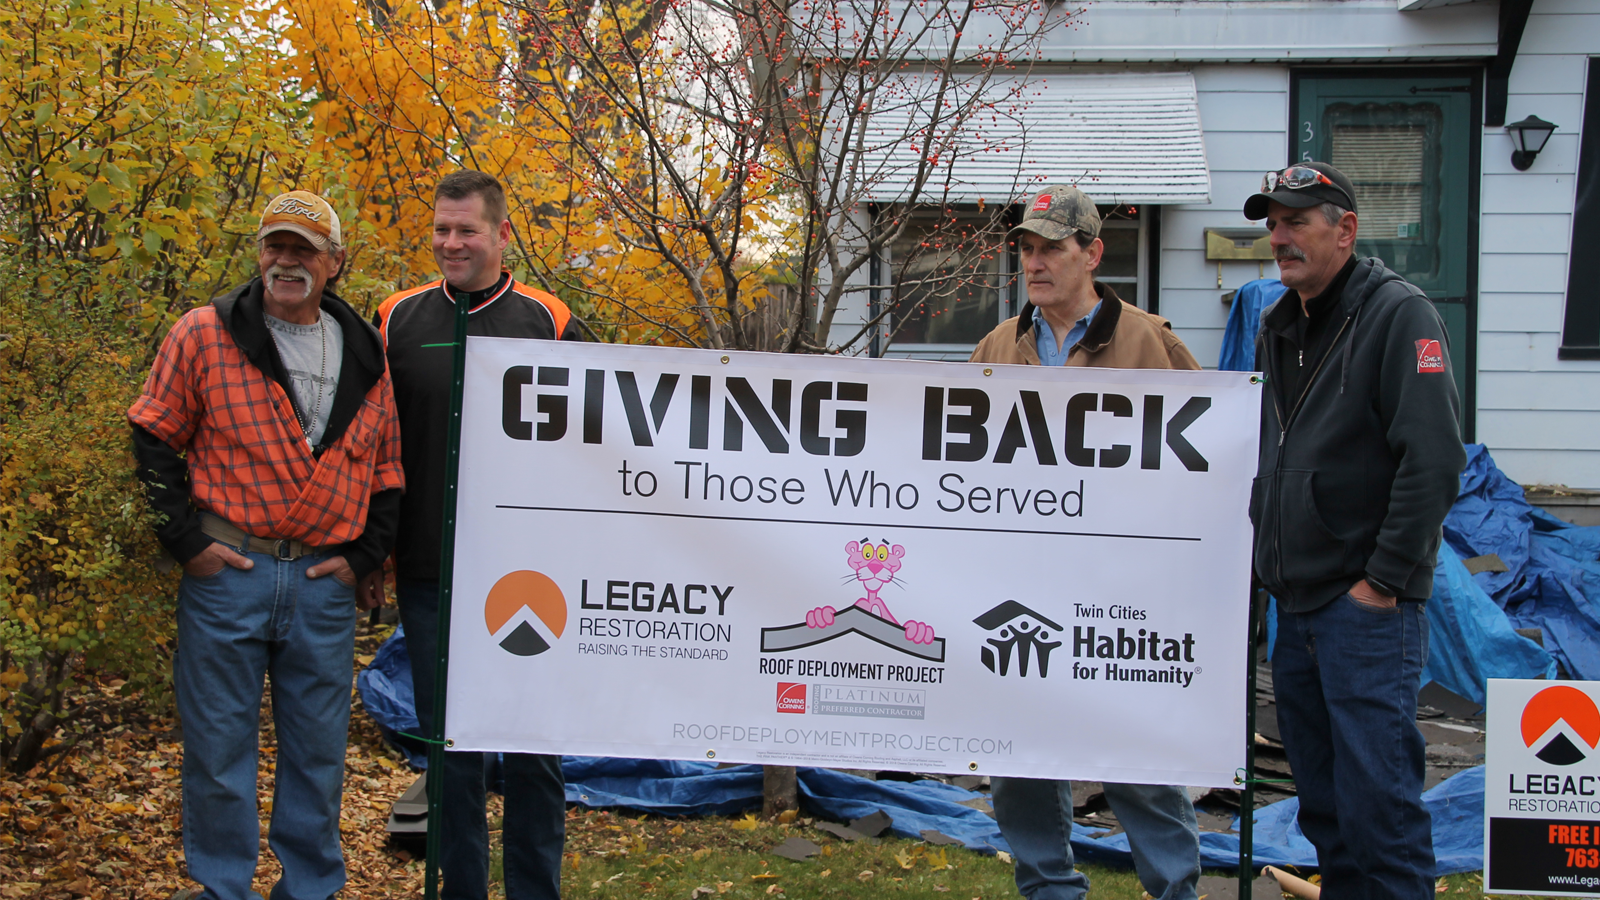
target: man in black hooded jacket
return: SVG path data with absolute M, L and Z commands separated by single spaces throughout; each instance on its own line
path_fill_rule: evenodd
M 1413 720 L 1429 634 L 1423 605 L 1430 596 L 1442 522 L 1457 494 L 1465 456 L 1459 435 L 1458 402 L 1442 319 L 1424 293 L 1374 258 L 1354 257 L 1358 225 L 1354 187 L 1342 173 L 1326 163 L 1307 162 L 1270 174 L 1243 208 L 1247 219 L 1265 218 L 1284 284 L 1291 289 L 1263 314 L 1255 358 L 1267 375 L 1258 474 L 1252 494 L 1256 577 L 1278 600 L 1278 631 L 1272 662 L 1279 721 L 1300 800 L 1299 824 L 1317 850 L 1324 898 L 1424 898 L 1434 893 L 1431 820 L 1421 801 L 1425 744 Z

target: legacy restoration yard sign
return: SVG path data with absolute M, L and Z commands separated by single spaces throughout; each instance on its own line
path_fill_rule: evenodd
M 457 748 L 1216 785 L 1230 784 L 1243 759 L 1245 637 L 1250 564 L 1248 502 L 1256 455 L 1260 392 L 1247 373 L 1055 369 L 575 344 L 471 337 L 467 345 L 446 732 Z
M 1555 682 L 1544 680 L 1489 679 L 1487 694 L 1485 793 L 1485 891 L 1499 893 L 1600 896 L 1600 748 L 1600 684 L 1593 682 Z

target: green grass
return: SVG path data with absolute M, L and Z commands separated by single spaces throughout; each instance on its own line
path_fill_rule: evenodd
M 848 843 L 809 826 L 809 819 L 787 824 L 760 822 L 751 817 L 671 820 L 614 815 L 582 823 L 568 819 L 572 834 L 563 873 L 563 897 L 614 897 L 813 898 L 874 898 L 888 896 L 911 898 L 1015 898 L 1010 861 L 953 847 L 895 838 Z M 1132 872 L 1095 870 L 1096 888 L 1115 896 L 1138 900 L 1142 893 Z M 793 835 L 820 845 L 820 853 L 803 862 L 772 855 L 770 849 Z
M 566 898 L 664 898 L 750 900 L 773 897 L 860 900 L 883 897 L 924 898 L 928 900 L 1010 900 L 1017 897 L 1009 858 L 977 854 L 959 847 L 938 847 L 919 841 L 887 837 L 874 842 L 845 842 L 815 828 L 808 818 L 785 824 L 759 821 L 752 817 L 665 818 L 631 813 L 581 810 L 569 811 L 567 852 L 563 864 L 562 893 Z M 1142 900 L 1146 896 L 1133 871 L 1085 864 L 1079 868 L 1091 878 L 1093 900 Z M 1484 900 L 1480 873 L 1465 873 L 1440 879 L 1436 891 L 1441 900 Z M 773 855 L 771 849 L 793 835 L 820 845 L 820 854 L 800 862 Z M 498 832 L 491 872 L 494 896 L 501 895 Z M 1232 872 L 1207 873 L 1233 878 Z

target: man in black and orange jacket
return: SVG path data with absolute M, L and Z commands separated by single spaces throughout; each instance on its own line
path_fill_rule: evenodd
M 576 320 L 560 299 L 516 282 L 501 266 L 510 234 L 505 195 L 496 178 L 476 171 L 459 171 L 443 177 L 436 188 L 433 251 L 443 279 L 390 297 L 377 313 L 397 396 L 407 490 L 402 502 L 396 552 L 397 592 L 412 668 L 418 717 L 424 733 L 432 734 L 443 503 L 457 303 L 468 304 L 470 335 L 561 340 L 581 340 Z M 559 757 L 529 754 L 504 755 L 504 885 L 508 900 L 559 897 L 560 862 L 564 839 L 565 795 Z M 441 869 L 446 900 L 483 900 L 487 897 L 488 841 L 485 807 L 486 782 L 483 755 L 475 752 L 445 753 Z

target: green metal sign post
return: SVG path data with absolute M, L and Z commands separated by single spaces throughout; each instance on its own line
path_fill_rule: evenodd
M 1254 776 L 1257 678 L 1256 667 L 1256 645 L 1262 617 L 1261 600 L 1264 591 L 1253 590 L 1251 594 L 1247 630 L 1246 728 L 1245 766 L 1241 777 L 1235 778 L 1241 787 L 1240 813 L 1239 878 L 1238 898 L 1245 900 L 1251 897 L 1252 883 L 1254 877 L 1253 844 L 1254 786 L 1257 780 Z
M 438 900 L 438 862 L 441 851 L 444 753 L 447 745 L 444 738 L 453 580 L 456 515 L 468 310 L 466 303 L 457 301 L 453 348 L 453 375 L 448 429 L 438 608 L 438 650 L 436 658 L 431 732 L 428 740 L 427 823 L 425 874 L 425 900 Z

